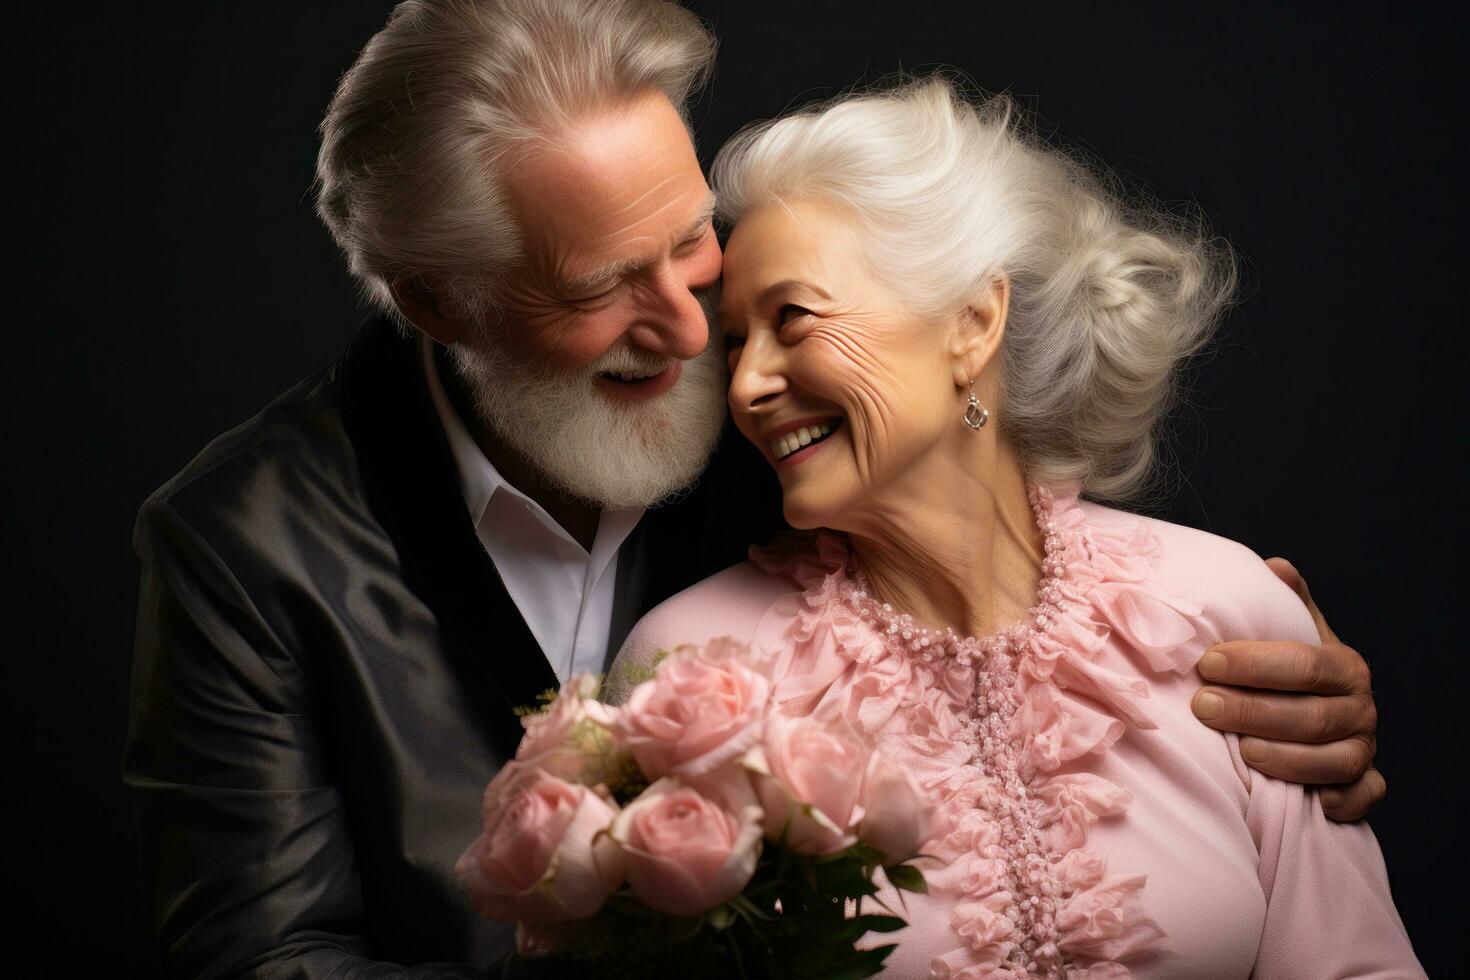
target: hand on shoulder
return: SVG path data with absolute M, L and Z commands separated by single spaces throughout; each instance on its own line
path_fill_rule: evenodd
M 1254 769 L 1283 780 L 1322 787 L 1320 798 L 1325 813 L 1336 821 L 1358 820 L 1386 796 L 1386 781 L 1371 764 L 1376 750 L 1377 712 L 1371 689 L 1371 675 L 1364 657 L 1336 637 L 1296 569 L 1286 559 L 1274 558 L 1266 562 L 1271 571 L 1297 594 L 1316 626 L 1316 640 L 1237 640 L 1213 645 L 1200 660 L 1198 670 L 1207 683 L 1193 698 L 1194 714 L 1211 727 L 1240 734 L 1242 758 Z

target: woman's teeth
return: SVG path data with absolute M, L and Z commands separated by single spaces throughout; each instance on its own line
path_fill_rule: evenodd
M 825 422 L 814 425 L 806 426 L 770 441 L 769 445 L 774 456 L 780 460 L 802 448 L 829 435 L 837 426 L 837 422 Z

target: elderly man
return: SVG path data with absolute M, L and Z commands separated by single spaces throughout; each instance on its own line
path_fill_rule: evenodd
M 360 328 L 340 359 L 213 443 L 144 505 L 136 531 L 143 578 L 125 778 L 133 794 L 163 957 L 176 975 L 368 976 L 470 974 L 505 955 L 510 929 L 475 920 L 453 878 L 453 860 L 476 834 L 480 789 L 514 752 L 520 729 L 512 710 L 574 672 L 599 671 L 642 611 L 731 561 L 778 523 L 764 469 L 735 442 L 722 446 L 724 369 L 708 335 L 705 298 L 720 276 L 711 198 L 689 136 L 684 106 L 711 67 L 715 41 L 690 12 L 655 0 L 414 0 L 401 4 L 341 82 L 321 130 L 319 211 L 381 315 Z M 1365 666 L 1323 626 L 1323 646 L 1235 643 L 1220 648 L 1196 709 L 1213 726 L 1267 736 L 1245 742 L 1261 769 L 1301 781 L 1338 784 L 1328 807 L 1354 818 L 1383 794 L 1371 769 L 1372 711 Z M 1242 684 L 1298 693 L 1250 693 Z

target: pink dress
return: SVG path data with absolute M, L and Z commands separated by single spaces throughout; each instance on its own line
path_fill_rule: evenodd
M 630 636 L 619 657 L 644 661 L 657 650 L 727 635 L 753 643 L 776 658 L 774 699 L 785 713 L 842 719 L 880 740 L 940 800 L 944 828 L 924 850 L 928 895 L 906 895 L 908 928 L 878 941 L 899 941 L 884 974 L 889 977 L 1316 978 L 1424 976 L 1392 901 L 1380 850 L 1366 823 L 1339 825 L 1326 819 L 1314 794 L 1246 768 L 1235 739 L 1201 726 L 1188 707 L 1198 683 L 1192 667 L 1209 644 L 1235 638 L 1317 641 L 1314 625 L 1298 598 L 1247 548 L 1216 536 L 1080 501 L 1070 493 L 1038 488 L 1031 494 L 1047 552 L 1037 604 L 1023 623 L 981 640 L 923 628 L 869 597 L 840 537 L 826 532 L 796 537 L 681 593 L 647 614 Z

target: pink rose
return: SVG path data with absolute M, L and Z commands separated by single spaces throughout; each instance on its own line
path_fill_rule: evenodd
M 856 830 L 859 839 L 884 854 L 887 865 L 901 863 L 914 857 L 939 830 L 937 806 L 934 801 L 918 784 L 908 769 L 894 762 L 882 752 L 873 752 L 864 775 L 858 801 L 863 813 Z
M 776 841 L 784 836 L 788 847 L 801 854 L 826 854 L 843 850 L 857 841 L 852 829 L 864 816 L 859 800 L 862 773 L 867 765 L 872 749 L 846 728 L 806 719 L 770 718 L 762 752 L 749 755 L 746 762 L 761 773 L 754 779 L 765 814 L 766 835 Z
M 598 686 L 596 678 L 586 675 L 576 675 L 563 685 L 557 698 L 545 711 L 526 716 L 521 720 L 526 731 L 516 752 L 517 761 L 535 765 L 560 778 L 592 787 L 607 780 L 611 769 L 616 765 L 617 753 L 609 728 L 617 710 L 596 701 Z
M 722 637 L 701 648 L 682 645 L 660 663 L 654 678 L 635 688 L 613 723 L 623 747 L 630 751 L 646 776 L 652 780 L 668 775 L 694 777 L 707 773 L 737 758 L 760 741 L 769 697 L 769 680 L 750 666 L 748 647 Z
M 533 765 L 511 761 L 488 785 L 482 802 L 483 832 L 457 860 L 456 871 L 469 888 L 474 908 L 484 917 L 500 921 L 551 922 L 585 918 L 597 913 L 608 895 L 623 882 L 624 866 L 621 850 L 604 833 L 618 813 L 615 805 L 584 786 L 569 783 Z
M 656 782 L 623 809 L 613 824 L 612 835 L 625 852 L 628 882 L 634 895 L 651 909 L 682 917 L 700 914 L 736 896 L 750 880 L 761 852 L 762 813 L 746 772 L 731 765 L 693 780 L 670 776 Z

